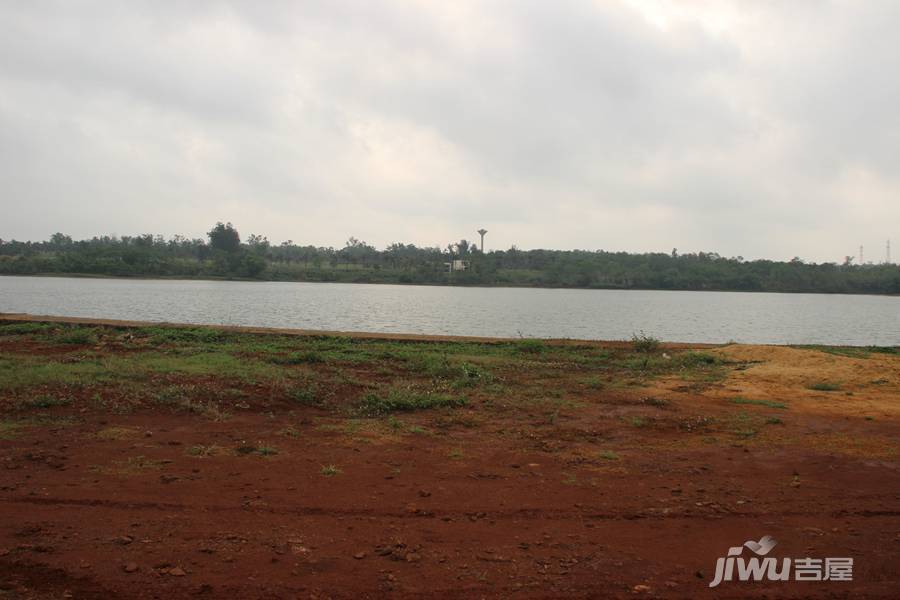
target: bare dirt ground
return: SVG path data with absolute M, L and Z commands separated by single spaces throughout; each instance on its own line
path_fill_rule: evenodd
M 276 367 L 316 376 L 327 404 L 288 404 L 276 394 L 278 373 L 223 386 L 220 377 L 198 369 L 155 371 L 134 388 L 111 380 L 114 374 L 93 370 L 77 383 L 49 371 L 88 363 L 112 370 L 161 346 L 177 358 L 196 354 L 120 328 L 91 339 L 59 344 L 60 331 L 0 334 L 0 419 L 0 598 L 425 598 L 629 598 L 641 597 L 900 598 L 900 354 L 734 345 L 702 351 L 722 362 L 714 373 L 639 366 L 616 345 L 592 344 L 565 351 L 521 346 L 522 359 L 467 350 L 467 360 L 492 373 L 491 383 L 466 386 L 467 405 L 371 415 L 340 411 L 366 389 L 383 390 L 401 381 L 455 390 L 439 376 L 414 375 L 389 352 L 404 342 L 387 341 L 373 360 L 340 360 L 320 342 L 314 364 Z M 730 548 L 767 534 L 779 540 L 773 557 L 853 557 L 852 582 L 728 582 L 710 589 L 716 563 Z M 145 400 L 142 389 L 187 389 L 178 406 Z M 676 358 L 681 346 L 658 349 L 660 365 Z M 259 350 L 247 349 L 241 357 L 260 357 Z

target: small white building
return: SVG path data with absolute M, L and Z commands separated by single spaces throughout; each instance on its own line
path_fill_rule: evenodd
M 455 259 L 450 262 L 445 262 L 444 265 L 448 268 L 448 272 L 466 271 L 468 265 L 468 261 L 457 259 Z

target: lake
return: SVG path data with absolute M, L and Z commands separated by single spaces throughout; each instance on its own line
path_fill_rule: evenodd
M 853 295 L 780 294 L 765 293 L 460 287 L 365 284 L 102 279 L 0 276 L 0 312 L 182 323 L 218 324 L 348 331 L 516 337 L 539 337 L 612 340 L 627 339 L 639 331 L 666 341 L 873 345 L 900 345 L 900 297 Z

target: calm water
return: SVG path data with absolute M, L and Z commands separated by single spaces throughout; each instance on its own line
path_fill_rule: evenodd
M 222 324 L 350 331 L 594 339 L 626 339 L 640 330 L 666 341 L 774 343 L 812 343 L 869 345 L 900 345 L 900 297 L 756 293 L 482 288 L 353 284 L 90 279 L 70 278 L 0 277 L 0 312 L 24 312 L 32 314 L 189 323 Z

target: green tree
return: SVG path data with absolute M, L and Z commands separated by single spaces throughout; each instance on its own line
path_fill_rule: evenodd
M 207 234 L 209 238 L 211 247 L 215 250 L 220 250 L 229 253 L 236 253 L 240 248 L 240 237 L 238 232 L 229 221 L 226 225 L 219 221 Z

